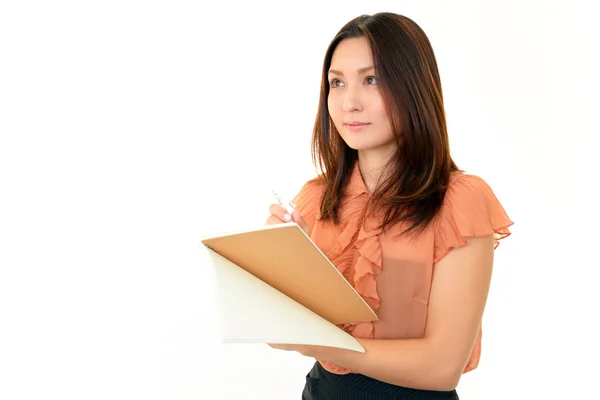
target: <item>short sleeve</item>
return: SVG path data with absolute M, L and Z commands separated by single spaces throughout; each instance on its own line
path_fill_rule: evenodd
M 481 178 L 474 175 L 461 174 L 452 178 L 448 187 L 440 213 L 435 225 L 434 263 L 439 261 L 454 248 L 458 248 L 467 244 L 467 238 L 482 237 L 492 234 L 494 238 L 494 249 L 498 246 L 500 240 L 510 235 L 509 227 L 513 224 L 489 185 Z
M 319 215 L 320 206 L 324 191 L 324 182 L 316 178 L 305 183 L 293 200 L 296 209 L 299 210 L 303 218 L 307 222 L 308 226 L 312 228 Z

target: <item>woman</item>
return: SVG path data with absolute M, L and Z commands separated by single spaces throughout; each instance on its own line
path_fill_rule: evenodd
M 295 221 L 303 228 L 378 315 L 378 322 L 347 324 L 340 327 L 356 337 L 365 349 L 363 353 L 328 347 L 272 344 L 274 348 L 295 351 L 318 360 L 308 376 L 302 399 L 457 399 L 456 387 L 462 374 L 477 367 L 481 348 L 481 323 L 491 277 L 494 250 L 500 239 L 510 235 L 508 228 L 512 223 L 490 188 L 482 179 L 459 170 L 450 155 L 440 79 L 434 54 L 426 35 L 416 23 L 406 17 L 390 13 L 380 13 L 370 16 L 360 16 L 344 26 L 333 40 L 325 55 L 319 107 L 312 141 L 313 159 L 322 171 L 321 175 L 305 184 L 295 199 L 296 210 L 289 216 L 280 205 L 271 205 L 267 224 Z

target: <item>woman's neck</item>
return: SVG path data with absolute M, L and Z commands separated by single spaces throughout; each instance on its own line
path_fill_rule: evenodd
M 359 168 L 365 185 L 369 192 L 373 193 L 383 178 L 382 175 L 384 173 L 385 169 L 393 154 L 393 152 L 388 150 L 385 154 L 380 151 L 359 151 L 358 158 Z

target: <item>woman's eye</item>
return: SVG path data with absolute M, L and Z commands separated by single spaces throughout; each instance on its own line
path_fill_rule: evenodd
M 373 76 L 369 76 L 365 78 L 365 83 L 369 84 L 370 85 L 376 84 L 376 78 Z
M 333 79 L 332 81 L 331 79 L 330 86 L 334 88 L 339 86 L 343 85 L 341 81 L 338 79 Z

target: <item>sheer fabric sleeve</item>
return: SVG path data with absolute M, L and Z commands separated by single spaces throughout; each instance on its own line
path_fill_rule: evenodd
M 510 235 L 509 227 L 513 224 L 489 185 L 479 176 L 463 174 L 451 180 L 444 201 L 436 228 L 434 254 L 434 263 L 439 261 L 453 249 L 461 247 L 467 244 L 467 238 L 482 237 L 492 234 L 494 238 L 494 248 L 498 246 L 500 240 Z

